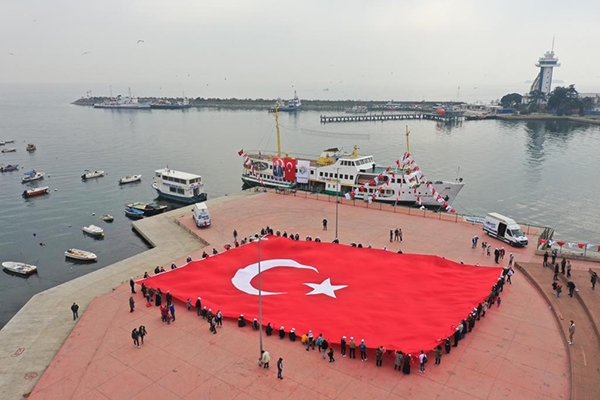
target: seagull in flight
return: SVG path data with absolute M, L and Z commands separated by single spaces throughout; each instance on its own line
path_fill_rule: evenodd
M 140 39 L 140 40 L 137 41 L 137 44 L 141 43 L 145 43 L 145 41 Z
M 92 53 L 88 51 L 83 53 L 80 55 L 83 56 Z

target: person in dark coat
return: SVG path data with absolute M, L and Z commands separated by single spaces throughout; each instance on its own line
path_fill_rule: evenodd
M 197 311 L 197 315 L 200 316 L 201 314 L 202 305 L 201 301 L 201 297 L 198 297 L 195 303 L 195 307 Z
M 446 354 L 449 354 L 451 351 L 451 343 L 450 338 L 446 338 L 445 343 L 445 348 Z
M 411 366 L 411 354 L 408 354 L 408 355 L 404 357 L 402 369 L 403 373 L 407 375 L 410 374 Z
M 150 287 L 148 290 L 147 300 L 148 304 L 151 304 L 153 297 L 154 299 L 155 292 L 154 288 L 151 286 Z
M 279 358 L 277 364 L 278 374 L 277 378 L 279 379 L 283 379 L 282 373 L 283 369 L 283 359 L 281 358 Z
M 145 282 L 142 282 L 141 288 L 141 292 L 142 292 L 144 298 L 146 298 L 147 294 L 147 288 L 145 284 Z
M 134 294 L 136 293 L 135 288 L 135 282 L 133 278 L 134 277 L 131 277 L 129 282 L 131 289 L 131 293 Z
M 136 327 L 132 331 L 131 336 L 133 340 L 134 346 L 137 348 L 139 348 L 139 333 Z
M 286 335 L 284 328 L 284 326 L 281 326 L 279 330 L 279 337 L 280 339 L 284 339 L 285 337 L 285 333 Z
M 161 306 L 162 302 L 162 292 L 159 287 L 156 292 L 155 299 L 155 306 Z
M 559 269 L 559 265 L 557 262 L 555 265 L 554 271 L 554 275 L 553 280 L 556 281 L 558 280 Z
M 568 295 L 573 298 L 576 285 L 571 281 L 570 280 L 567 284 L 568 290 Z
M 71 307 L 71 308 L 73 315 L 73 320 L 79 319 L 78 318 L 78 312 L 79 306 L 74 302 Z
M 265 332 L 267 336 L 271 336 L 273 329 L 270 323 L 271 322 L 269 322 L 265 330 Z
M 564 256 L 561 262 L 561 271 L 562 275 L 565 275 L 566 265 L 566 259 Z
M 290 341 L 295 341 L 296 339 L 296 337 L 295 328 L 292 328 L 289 333 L 289 337 Z
M 238 318 L 238 327 L 242 327 L 246 326 L 246 322 L 245 321 L 244 316 L 242 313 Z
M 342 336 L 340 343 L 340 349 L 342 357 L 346 357 L 346 336 Z
M 147 331 L 144 325 L 141 325 L 138 329 L 139 338 L 141 339 L 141 343 L 143 346 L 144 342 L 144 338 L 147 334 Z
M 175 308 L 173 303 L 170 303 L 169 306 L 168 305 L 172 318 L 172 320 L 175 321 Z
M 595 290 L 595 287 L 597 280 L 598 277 L 596 271 L 592 272 L 592 273 L 590 281 L 592 285 L 592 290 Z
M 160 267 L 158 266 L 154 269 L 154 273 L 157 274 L 158 274 L 162 271 L 160 271 Z
M 548 261 L 549 255 L 547 251 L 544 253 L 543 260 L 543 267 L 549 266 L 548 265 Z
M 134 296 L 130 296 L 129 300 L 130 312 L 133 312 L 135 307 L 135 301 L 133 297 Z

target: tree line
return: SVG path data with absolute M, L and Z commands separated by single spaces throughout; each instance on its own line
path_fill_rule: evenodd
M 573 84 L 566 87 L 556 87 L 548 96 L 543 92 L 539 90 L 535 90 L 530 92 L 526 99 L 521 95 L 517 93 L 506 94 L 501 98 L 500 103 L 504 108 L 513 108 L 522 113 L 526 113 L 546 111 L 561 115 L 570 115 L 575 114 L 584 115 L 586 111 L 590 110 L 594 104 L 594 98 L 590 97 L 580 97 L 578 92 Z

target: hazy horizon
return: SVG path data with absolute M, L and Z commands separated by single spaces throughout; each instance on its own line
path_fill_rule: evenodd
M 427 100 L 488 102 L 510 92 L 525 93 L 539 70 L 533 65 L 552 45 L 552 37 L 556 37 L 554 50 L 562 66 L 555 69 L 554 78 L 561 85 L 575 84 L 580 92 L 600 92 L 600 71 L 596 68 L 600 55 L 584 43 L 593 43 L 598 30 L 594 16 L 600 15 L 600 3 L 586 1 L 577 8 L 568 3 L 553 1 L 520 2 L 515 0 L 483 2 L 471 0 L 445 1 L 313 1 L 298 2 L 274 1 L 129 1 L 79 2 L 71 0 L 53 1 L 31 0 L 4 4 L 0 22 L 0 84 L 67 84 L 77 89 L 78 98 L 91 89 L 94 95 L 108 96 L 112 85 L 113 94 L 126 94 L 129 86 L 137 96 L 167 96 L 261 98 L 292 97 L 294 89 L 302 99 L 361 100 Z

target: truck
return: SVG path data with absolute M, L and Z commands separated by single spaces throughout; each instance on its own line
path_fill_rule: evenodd
M 211 218 L 208 209 L 207 205 L 204 203 L 196 203 L 193 207 L 193 218 L 195 222 L 197 227 L 207 227 L 211 225 Z
M 486 217 L 483 226 L 483 230 L 490 236 L 495 237 L 513 246 L 518 246 L 525 247 L 528 243 L 528 239 L 523 232 L 515 220 L 497 213 L 489 213 Z

